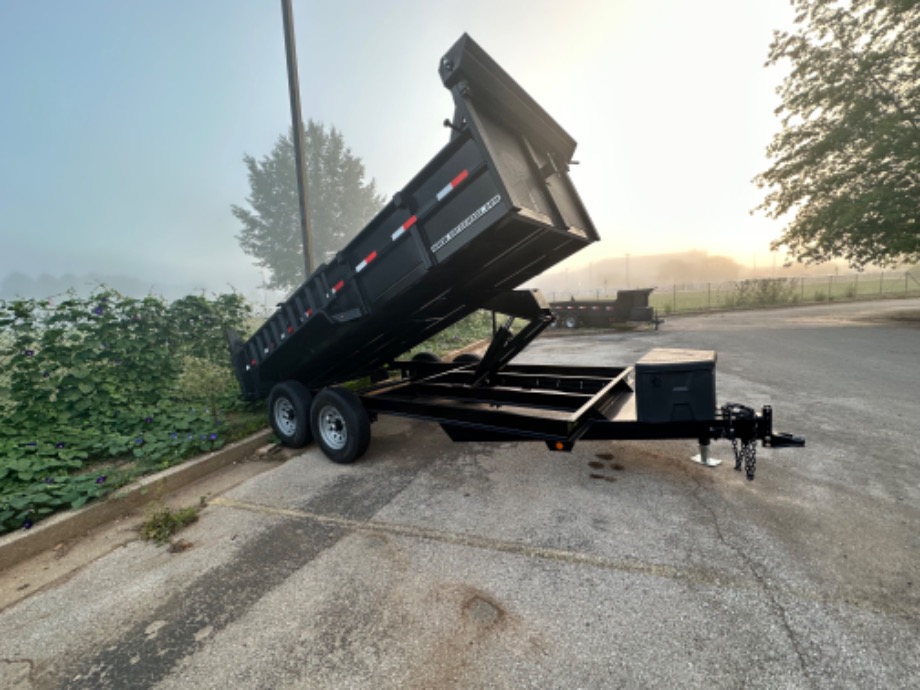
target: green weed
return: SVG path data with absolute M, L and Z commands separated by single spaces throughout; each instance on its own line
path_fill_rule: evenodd
M 140 527 L 140 534 L 144 540 L 154 541 L 157 545 L 163 545 L 169 542 L 176 533 L 187 526 L 197 521 L 199 516 L 199 507 L 190 506 L 184 508 L 172 509 L 168 507 L 160 507 L 152 512 Z

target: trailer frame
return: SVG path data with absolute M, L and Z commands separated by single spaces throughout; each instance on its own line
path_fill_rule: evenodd
M 699 418 L 649 422 L 637 418 L 635 367 L 513 364 L 512 360 L 556 318 L 538 291 L 514 291 L 492 301 L 490 306 L 510 317 L 497 331 L 483 357 L 445 363 L 429 356 L 394 362 L 391 368 L 376 375 L 379 380 L 355 392 L 336 387 L 309 392 L 309 400 L 301 400 L 300 406 L 318 408 L 309 413 L 313 436 L 325 454 L 337 463 L 351 463 L 363 455 L 370 443 L 370 423 L 387 414 L 439 424 L 454 442 L 543 442 L 550 451 L 571 451 L 577 441 L 661 439 L 695 439 L 707 456 L 711 440 L 730 439 L 735 451 L 735 468 L 753 480 L 756 466 L 756 444 L 759 440 L 765 447 L 803 446 L 804 438 L 774 431 L 772 407 L 767 404 L 759 413 L 744 405 L 726 404 Z M 515 321 L 523 316 L 526 322 L 517 333 L 511 331 Z M 297 407 L 296 399 L 288 411 Z

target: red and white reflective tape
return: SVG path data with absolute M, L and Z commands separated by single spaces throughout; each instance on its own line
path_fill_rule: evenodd
M 345 281 L 341 280 L 333 286 L 331 290 L 332 294 L 335 294 L 341 290 L 344 286 L 344 282 Z
M 308 318 L 312 316 L 313 310 L 311 309 L 307 309 L 305 312 L 305 314 Z
M 377 251 L 373 251 L 358 264 L 355 269 L 356 273 L 361 271 L 366 268 L 368 264 L 377 258 Z
M 404 234 L 409 228 L 417 222 L 417 218 L 414 214 L 406 221 L 395 231 L 391 235 L 391 240 L 394 241 Z
M 454 178 L 450 183 L 437 193 L 437 200 L 440 201 L 445 197 L 464 180 L 468 177 L 468 170 L 464 170 Z
M 450 183 L 437 193 L 437 201 L 443 200 L 449 193 L 463 182 L 469 175 L 469 171 L 464 168 Z M 417 223 L 417 215 L 412 215 L 395 230 L 391 235 L 391 241 L 395 241 L 401 237 L 408 230 Z M 365 269 L 373 260 L 377 258 L 377 252 L 375 249 L 359 263 L 355 268 L 355 272 L 357 273 Z M 339 281 L 331 290 L 332 294 L 336 294 L 344 285 L 343 281 Z M 308 311 L 307 316 L 310 315 Z

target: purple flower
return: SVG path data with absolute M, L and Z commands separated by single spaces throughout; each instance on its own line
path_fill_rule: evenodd
M 150 416 L 149 416 L 145 418 L 144 421 L 146 424 L 150 424 L 153 422 L 153 418 Z
M 64 448 L 65 447 L 65 443 L 63 442 L 58 442 L 55 444 L 55 448 L 60 449 Z
M 55 479 L 51 477 L 46 477 L 44 481 L 45 484 L 53 484 L 55 483 Z
M 144 441 L 143 437 L 138 437 L 135 442 L 137 446 L 138 445 L 142 445 L 144 442 Z
M 209 439 L 212 441 L 217 440 L 218 436 L 217 433 L 212 433 L 209 435 Z
M 102 484 L 106 481 L 107 477 L 104 475 L 100 475 L 94 482 L 98 485 Z
M 104 306 L 100 304 L 100 305 L 93 309 L 93 313 L 100 316 L 104 313 Z
M 34 356 L 35 352 L 31 349 L 27 349 L 23 352 L 25 356 L 30 357 Z
M 177 439 L 178 435 L 177 432 L 172 432 L 169 436 L 173 439 Z
M 207 439 L 207 435 L 206 434 L 202 434 L 201 436 L 201 440 L 205 440 Z
M 37 442 L 36 441 L 32 441 L 25 444 L 26 446 L 30 446 L 32 447 L 37 446 Z
M 43 378 L 49 378 L 50 376 L 50 372 L 46 371 L 44 372 L 43 373 Z
M 28 518 L 27 518 L 22 522 L 22 527 L 24 530 L 28 530 L 32 528 L 33 524 L 34 524 L 32 520 Z

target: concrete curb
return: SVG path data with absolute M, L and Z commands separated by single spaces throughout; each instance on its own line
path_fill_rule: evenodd
M 268 442 L 271 432 L 264 430 L 207 455 L 143 478 L 100 501 L 92 503 L 82 508 L 57 514 L 40 523 L 31 530 L 13 532 L 0 538 L 0 572 L 57 545 L 62 542 L 79 536 L 92 529 L 132 511 L 161 496 L 182 487 L 229 465 L 245 459 L 254 454 L 256 450 Z

